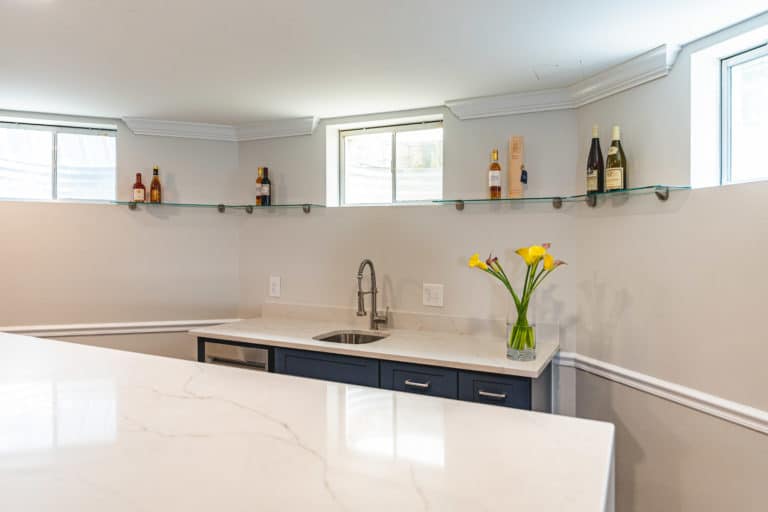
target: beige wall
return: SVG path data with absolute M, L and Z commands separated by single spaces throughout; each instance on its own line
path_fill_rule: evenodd
M 182 333 L 128 334 L 118 335 L 55 337 L 56 340 L 113 349 L 195 361 L 197 360 L 197 348 L 196 339 L 188 334 Z
M 734 425 L 675 404 L 580 371 L 576 371 L 576 416 L 612 422 L 616 427 L 616 510 L 621 512 L 673 511 L 678 512 L 720 512 L 727 511 L 756 512 L 765 510 L 764 491 L 765 477 L 768 473 L 768 441 L 765 435 Z M 571 368 L 560 372 L 575 372 Z
M 0 298 L 0 326 L 5 325 L 229 318 L 236 314 L 239 290 L 238 277 L 238 224 L 244 213 L 231 211 L 221 215 L 214 210 L 158 208 L 131 211 L 126 207 L 92 204 L 28 202 L 0 202 L 0 271 L 3 294 Z M 120 198 L 128 199 L 135 171 L 151 172 L 152 164 L 160 165 L 167 201 L 225 201 L 231 196 L 238 171 L 237 145 L 233 143 L 202 141 L 134 135 L 118 121 L 118 189 Z

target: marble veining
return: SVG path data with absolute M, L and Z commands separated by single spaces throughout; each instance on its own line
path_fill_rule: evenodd
M 613 426 L 605 423 L 258 372 L 0 333 L 4 357 L 0 361 L 0 510 L 9 512 L 170 511 L 252 510 L 375 511 L 555 510 L 604 511 L 613 454 Z

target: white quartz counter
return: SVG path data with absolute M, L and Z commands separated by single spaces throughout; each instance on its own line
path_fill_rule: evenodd
M 614 428 L 612 424 L 258 372 L 0 333 L 0 510 L 6 512 L 240 511 L 479 511 L 610 511 Z
M 389 336 L 382 340 L 367 344 L 353 345 L 313 340 L 314 336 L 341 329 L 359 329 L 359 325 L 345 324 L 341 322 L 322 322 L 299 319 L 271 318 L 267 317 L 240 321 L 234 323 L 197 329 L 189 332 L 196 336 L 267 345 L 414 363 L 526 377 L 538 378 L 560 348 L 555 336 L 537 336 L 537 360 L 526 362 L 507 359 L 504 339 L 498 338 L 416 330 L 383 329 Z

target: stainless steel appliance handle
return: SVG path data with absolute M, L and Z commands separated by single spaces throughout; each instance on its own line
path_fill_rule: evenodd
M 424 383 L 411 381 L 410 379 L 406 379 L 404 382 L 405 385 L 411 387 L 422 389 L 428 389 L 430 386 L 430 381 L 428 381 Z
M 208 357 L 207 362 L 214 364 L 226 366 L 246 368 L 253 368 L 257 369 L 266 370 L 267 366 L 265 363 L 230 359 L 218 357 Z

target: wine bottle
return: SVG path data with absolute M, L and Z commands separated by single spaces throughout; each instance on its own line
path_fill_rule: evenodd
M 145 187 L 142 183 L 142 176 L 139 171 L 136 175 L 136 180 L 133 186 L 133 202 L 141 203 L 145 202 L 146 191 Z
M 272 193 L 271 186 L 271 182 L 269 178 L 269 172 L 267 167 L 263 167 L 263 176 L 261 184 L 261 206 L 271 206 L 271 197 Z
M 625 190 L 627 187 L 627 175 L 626 158 L 620 140 L 620 130 L 619 126 L 614 126 L 612 130 L 612 141 L 608 151 L 605 167 L 605 191 Z
M 598 126 L 594 125 L 592 129 L 592 139 L 587 162 L 586 179 L 586 189 L 587 193 L 592 193 L 599 192 L 604 190 L 604 182 L 605 176 L 603 159 L 598 132 Z
M 491 163 L 489 167 L 488 174 L 489 195 L 490 199 L 501 199 L 501 168 L 498 162 L 498 149 L 494 149 L 491 154 Z
M 256 184 L 256 195 L 255 202 L 256 206 L 262 206 L 262 195 L 264 168 L 259 166 L 257 173 Z
M 159 176 L 159 170 L 158 166 L 154 166 L 153 171 L 153 176 L 150 187 L 150 203 L 161 203 L 161 186 Z

